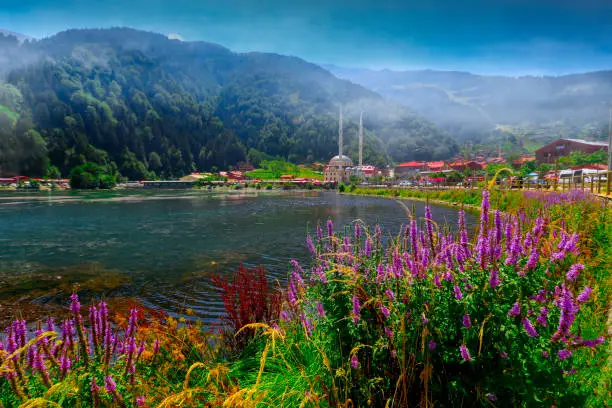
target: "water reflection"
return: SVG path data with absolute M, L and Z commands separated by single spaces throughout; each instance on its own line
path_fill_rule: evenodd
M 41 277 L 71 274 L 88 282 L 90 296 L 132 296 L 147 305 L 171 311 L 192 308 L 198 316 L 207 321 L 216 319 L 221 311 L 218 297 L 210 281 L 212 274 L 229 274 L 241 263 L 265 266 L 273 279 L 285 279 L 288 262 L 292 257 L 308 263 L 304 241 L 307 231 L 331 218 L 338 227 L 359 219 L 370 225 L 379 223 L 385 232 L 397 234 L 401 225 L 408 222 L 405 208 L 392 200 L 370 197 L 347 196 L 326 192 L 259 194 L 221 194 L 196 192 L 172 193 L 141 192 L 137 193 L 104 193 L 46 196 L 44 200 L 5 196 L 0 201 L 0 276 L 13 276 L 28 284 L 31 294 L 21 291 L 21 301 L 30 302 L 43 291 L 52 291 Z M 431 209 L 434 220 L 440 224 L 457 224 L 456 209 L 436 206 Z M 407 204 L 414 207 L 417 217 L 424 217 L 424 203 L 416 202 Z M 102 278 L 98 281 L 79 276 L 80 270 L 88 270 Z M 0 291 L 0 300 L 13 299 L 16 291 Z M 109 278 L 111 273 L 124 277 L 127 282 L 116 282 Z M 112 288 L 105 285 L 106 280 L 118 284 Z M 468 216 L 468 224 L 473 223 L 475 218 Z M 4 205 L 17 201 L 19 205 Z

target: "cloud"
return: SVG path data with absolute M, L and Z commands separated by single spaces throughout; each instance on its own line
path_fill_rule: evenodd
M 174 33 L 172 32 L 168 34 L 168 39 L 173 40 L 175 40 L 184 41 L 183 37 L 177 33 Z

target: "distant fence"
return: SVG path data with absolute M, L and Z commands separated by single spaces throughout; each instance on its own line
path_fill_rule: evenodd
M 561 191 L 578 190 L 587 191 L 595 194 L 612 196 L 612 171 L 593 174 L 587 174 L 558 179 L 548 180 L 514 180 L 510 181 L 504 180 L 496 181 L 492 188 L 500 190 L 530 190 L 553 191 Z M 369 188 L 391 188 L 404 189 L 437 190 L 478 188 L 478 184 L 482 185 L 483 182 L 488 185 L 491 181 L 486 178 L 480 183 L 440 182 L 435 183 L 422 181 L 418 182 L 401 182 L 388 185 L 370 185 Z

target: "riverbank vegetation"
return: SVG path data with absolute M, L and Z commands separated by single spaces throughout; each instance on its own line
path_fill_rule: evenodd
M 357 221 L 341 229 L 329 222 L 305 239 L 313 260 L 307 267 L 292 259 L 286 287 L 277 292 L 267 280 L 264 269 L 241 269 L 231 280 L 215 279 L 226 310 L 224 323 L 213 335 L 196 322 L 134 308 L 128 316 L 114 315 L 103 301 L 83 307 L 73 294 L 67 320 L 39 322 L 35 333 L 28 333 L 27 323 L 19 318 L 7 329 L 0 353 L 4 378 L 0 379 L 0 402 L 5 406 L 131 406 L 281 406 L 285 407 L 352 406 L 585 406 L 611 406 L 609 339 L 606 334 L 612 264 L 610 210 L 590 195 L 581 193 L 560 194 L 508 193 L 486 191 L 473 201 L 481 206 L 480 227 L 470 239 L 461 213 L 456 234 L 432 221 L 429 207 L 423 220 L 411 215 L 402 231 L 382 231 L 377 225 L 370 228 Z

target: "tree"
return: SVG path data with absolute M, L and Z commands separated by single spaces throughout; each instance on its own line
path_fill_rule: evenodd
M 70 174 L 70 184 L 72 189 L 109 189 L 115 186 L 116 175 L 105 173 L 103 167 L 95 163 L 87 162 L 84 164 L 73 168 Z

